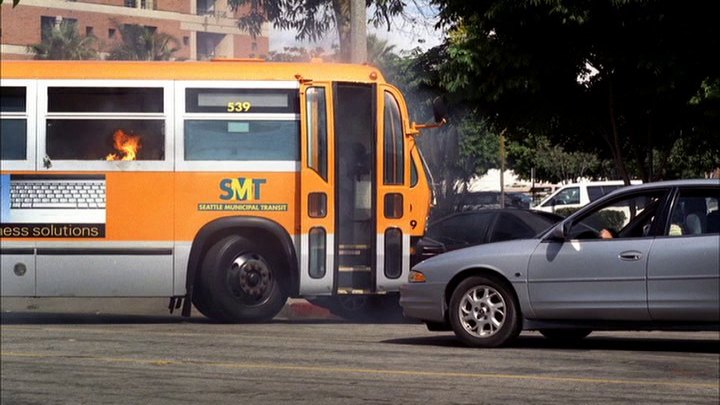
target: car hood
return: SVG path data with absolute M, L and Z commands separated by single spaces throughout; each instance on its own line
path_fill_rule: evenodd
M 429 282 L 444 282 L 463 270 L 474 268 L 486 268 L 500 272 L 510 279 L 525 278 L 529 258 L 540 243 L 540 239 L 523 239 L 485 244 L 461 249 L 438 255 L 428 259 L 414 266 L 413 270 L 422 272 Z

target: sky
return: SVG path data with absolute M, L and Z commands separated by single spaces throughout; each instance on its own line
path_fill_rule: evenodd
M 437 21 L 436 11 L 428 6 L 422 6 L 409 2 L 402 16 L 396 16 L 391 21 L 391 28 L 388 32 L 387 26 L 374 27 L 368 24 L 368 34 L 375 34 L 379 39 L 387 40 L 390 45 L 395 45 L 395 51 L 410 50 L 417 47 L 426 50 L 440 44 L 442 40 L 442 33 L 434 28 Z M 313 43 L 305 41 L 300 42 L 295 39 L 296 31 L 284 30 L 279 30 L 271 27 L 270 34 L 270 51 L 281 51 L 286 47 L 300 46 L 310 48 L 320 46 L 327 50 L 331 49 L 333 44 L 338 42 L 336 31 L 329 32 L 323 40 Z

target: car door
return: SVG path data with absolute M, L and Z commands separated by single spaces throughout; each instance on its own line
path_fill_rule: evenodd
M 652 234 L 653 225 L 669 190 L 654 190 L 626 193 L 598 206 L 563 224 L 567 230 L 564 240 L 544 240 L 530 258 L 528 273 L 529 294 L 533 310 L 539 319 L 648 320 L 646 277 L 647 260 L 654 241 Z M 599 235 L 604 228 L 614 234 L 613 239 L 602 239 Z
M 720 318 L 720 211 L 718 205 L 720 201 L 720 188 L 681 188 L 672 203 L 670 219 L 653 246 L 648 263 L 648 302 L 651 319 L 658 321 L 684 321 L 689 322 L 704 321 L 718 322 Z

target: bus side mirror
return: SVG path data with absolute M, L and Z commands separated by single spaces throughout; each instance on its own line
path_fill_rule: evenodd
M 448 118 L 448 113 L 447 108 L 442 97 L 436 97 L 433 101 L 433 110 L 434 118 L 435 122 L 439 124 L 447 122 Z
M 447 109 L 443 100 L 441 97 L 437 97 L 432 101 L 433 112 L 435 124 L 421 124 L 413 123 L 412 126 L 413 133 L 410 134 L 414 136 L 418 134 L 420 129 L 435 128 L 440 127 L 444 125 L 448 122 L 448 114 Z

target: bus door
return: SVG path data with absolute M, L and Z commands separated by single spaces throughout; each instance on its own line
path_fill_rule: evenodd
M 376 248 L 377 292 L 397 291 L 400 285 L 407 280 L 409 270 L 410 232 L 419 232 L 419 223 L 424 221 L 423 215 L 427 212 L 427 198 L 415 198 L 414 192 L 421 189 L 417 187 L 411 190 L 411 176 L 410 156 L 411 138 L 406 136 L 409 126 L 406 114 L 402 114 L 406 109 L 403 99 L 398 90 L 388 85 L 380 85 L 377 92 L 378 115 L 377 120 L 377 198 L 378 202 L 376 212 L 378 223 Z
M 301 133 L 300 204 L 300 244 L 301 294 L 311 294 L 326 295 L 334 293 L 335 267 L 335 210 L 336 196 L 334 163 L 335 155 L 333 146 L 335 141 L 333 130 L 334 121 L 332 111 L 332 86 L 328 83 L 309 82 L 301 85 L 301 114 L 302 128 Z
M 406 158 L 411 147 L 410 138 L 405 136 L 408 123 L 403 121 L 404 101 L 393 87 L 340 82 L 330 85 L 322 83 L 307 83 L 303 85 L 303 126 L 301 184 L 301 294 L 364 294 L 397 291 L 409 272 L 409 248 L 412 225 L 423 221 L 428 207 L 414 207 L 408 190 L 411 185 L 410 162 Z
M 376 196 L 374 191 L 376 187 L 376 161 L 375 157 L 376 133 L 376 86 L 372 85 L 352 83 L 335 83 L 333 87 L 335 122 L 335 169 L 336 175 L 335 192 L 335 220 L 337 259 L 335 266 L 336 279 L 334 289 L 337 294 L 364 294 L 376 292 L 376 280 Z

